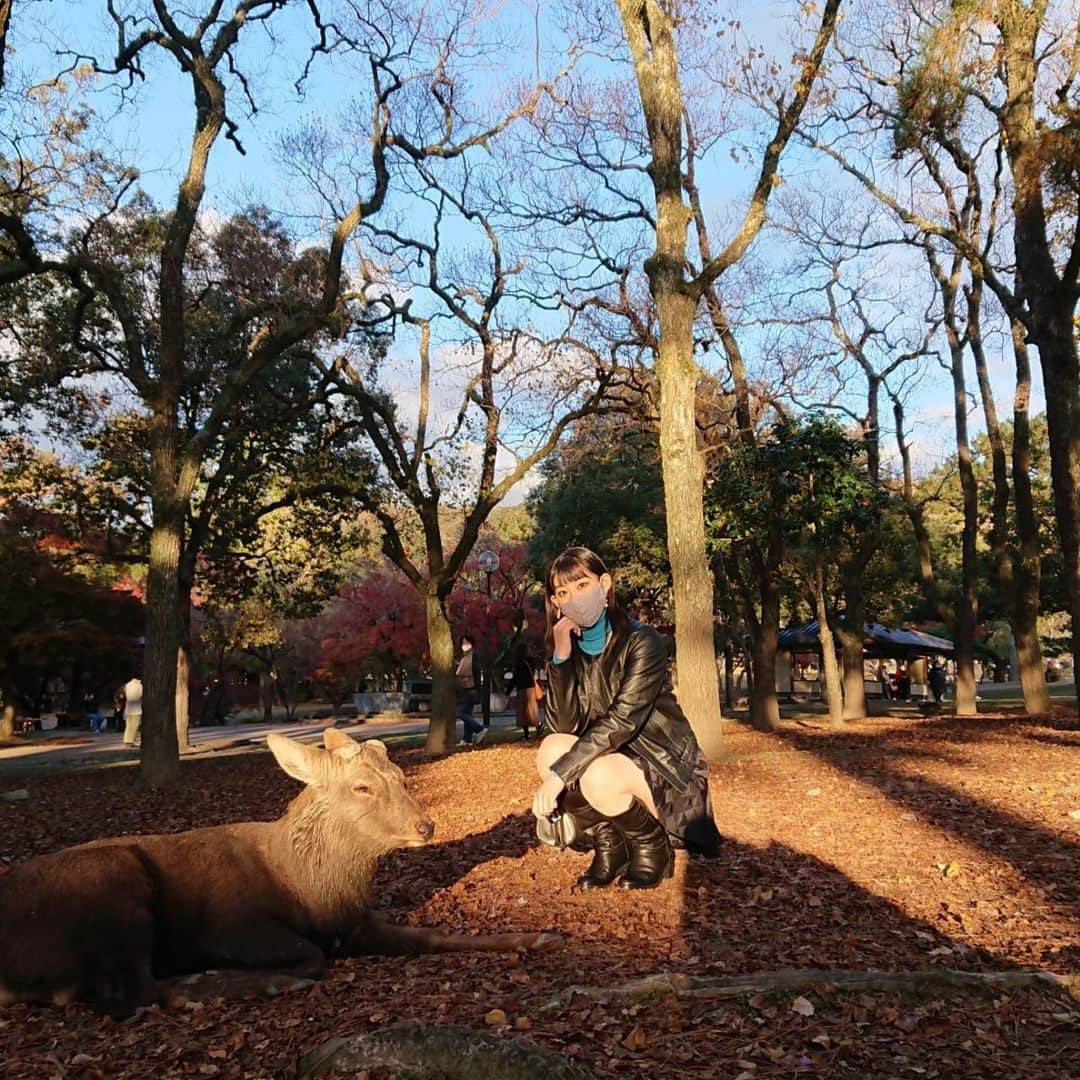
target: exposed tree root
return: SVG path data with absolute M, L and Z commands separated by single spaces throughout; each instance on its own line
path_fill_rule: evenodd
M 445 1078 L 453 1080 L 589 1080 L 593 1076 L 564 1056 L 545 1050 L 523 1038 L 506 1038 L 488 1032 L 453 1026 L 433 1026 L 410 1020 L 364 1035 L 331 1039 L 302 1057 L 298 1072 L 300 1077 L 323 1076 L 344 1073 L 350 1074 L 378 1067 L 397 1068 L 416 1078 Z
M 731 999 L 763 992 L 797 992 L 827 985 L 846 989 L 914 993 L 934 993 L 993 992 L 1010 989 L 1037 988 L 1061 988 L 1080 1001 L 1080 975 L 1062 975 L 1041 971 L 972 972 L 944 969 L 893 972 L 808 969 L 796 969 L 721 977 L 703 977 L 669 973 L 652 975 L 611 986 L 571 986 L 543 1006 L 545 1010 L 561 1007 L 577 993 L 602 1003 L 621 999 L 636 1000 L 662 995 L 685 999 Z

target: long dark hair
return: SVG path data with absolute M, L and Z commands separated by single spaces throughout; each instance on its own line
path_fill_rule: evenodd
M 562 615 L 554 599 L 555 589 L 560 585 L 572 583 L 588 575 L 600 576 L 611 573 L 599 556 L 590 549 L 578 545 L 567 549 L 553 560 L 548 571 L 545 584 L 546 642 L 549 655 L 554 651 L 553 627 Z M 620 636 L 629 629 L 629 618 L 618 597 L 612 574 L 612 583 L 607 592 L 607 613 L 613 636 Z

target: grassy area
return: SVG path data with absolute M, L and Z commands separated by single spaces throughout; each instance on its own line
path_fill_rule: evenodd
M 1001 685 L 981 683 L 978 688 L 979 698 L 984 702 L 992 702 L 994 707 L 1023 706 L 1022 690 L 1016 685 Z M 1049 695 L 1052 701 L 1064 704 L 1075 700 L 1076 690 L 1073 682 L 1057 682 L 1048 684 Z

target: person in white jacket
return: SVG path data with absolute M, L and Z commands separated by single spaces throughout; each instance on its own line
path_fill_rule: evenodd
M 125 699 L 124 710 L 125 726 L 123 740 L 125 746 L 133 747 L 139 743 L 142 709 L 143 685 L 138 676 L 134 676 L 122 687 Z

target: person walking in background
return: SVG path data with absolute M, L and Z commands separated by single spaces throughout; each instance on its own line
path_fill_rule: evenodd
M 928 684 L 936 704 L 940 704 L 943 698 L 946 687 L 946 673 L 940 659 L 935 659 L 928 673 Z
M 473 710 L 477 701 L 477 692 L 481 684 L 481 670 L 473 639 L 469 634 L 462 634 L 460 641 L 460 657 L 455 670 L 456 696 L 456 716 L 462 720 L 464 726 L 463 741 L 469 745 L 480 745 L 487 733 L 487 729 L 473 717 Z
M 579 889 L 606 887 L 617 881 L 622 889 L 652 889 L 674 873 L 673 846 L 701 855 L 716 855 L 721 839 L 713 819 L 708 786 L 708 766 L 687 719 L 672 692 L 667 639 L 653 628 L 631 620 L 618 602 L 612 576 L 600 558 L 591 550 L 574 546 L 553 561 L 546 579 L 549 661 L 544 725 L 545 737 L 536 754 L 541 783 L 532 802 L 540 841 L 564 848 L 584 840 L 595 849 L 591 866 L 578 880 Z
M 882 698 L 887 701 L 892 699 L 892 690 L 891 686 L 890 675 L 883 659 L 879 661 L 877 668 L 877 676 L 880 685 Z
M 83 707 L 88 719 L 91 734 L 101 733 L 104 729 L 105 719 L 100 710 L 97 693 L 89 688 L 83 696 Z
M 518 727 L 522 729 L 524 739 L 530 739 L 530 728 L 535 730 L 538 726 L 539 698 L 539 687 L 532 665 L 529 660 L 527 646 L 522 642 L 516 646 L 512 677 L 516 698 L 516 714 Z
M 133 676 L 123 687 L 124 700 L 124 715 L 125 725 L 123 737 L 124 746 L 133 747 L 139 744 L 141 723 L 143 687 L 139 676 Z

